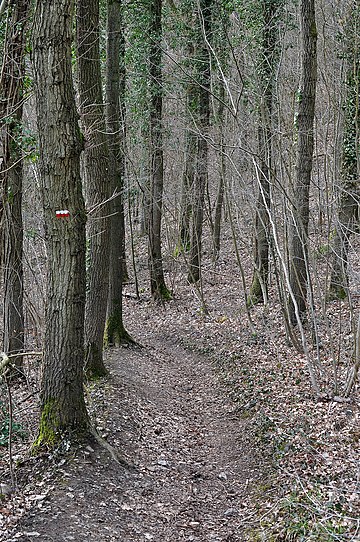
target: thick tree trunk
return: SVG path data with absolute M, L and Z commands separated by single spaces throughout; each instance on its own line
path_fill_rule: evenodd
M 85 185 L 86 204 L 91 213 L 88 224 L 87 233 L 88 256 L 86 308 L 85 313 L 85 368 L 88 375 L 101 376 L 107 373 L 103 360 L 103 346 L 109 284 L 109 232 L 110 226 L 108 201 L 110 194 L 109 186 L 108 157 L 105 118 L 105 108 L 103 103 L 99 43 L 99 0 L 77 0 L 77 46 L 78 80 L 81 119 L 85 140 L 85 149 L 83 155 L 83 165 Z
M 41 183 L 44 207 L 46 245 L 48 260 L 44 362 L 41 389 L 41 420 L 37 446 L 52 446 L 61 439 L 64 433 L 76 438 L 88 433 L 89 421 L 85 405 L 83 388 L 85 280 L 85 228 L 86 218 L 80 174 L 80 155 L 82 148 L 72 77 L 72 59 L 71 55 L 73 16 L 73 2 L 69 0 L 38 0 L 35 8 L 33 34 L 33 68 L 37 106 L 37 114 L 40 154 L 40 165 Z M 58 217 L 58 210 L 68 210 L 69 216 Z
M 108 345 L 131 342 L 131 338 L 126 331 L 123 322 L 122 297 L 122 291 L 124 267 L 124 218 L 123 195 L 123 181 L 125 173 L 124 141 L 125 133 L 125 106 L 124 102 L 125 84 L 125 42 L 122 27 L 122 0 L 108 0 L 107 11 L 107 54 L 106 77 L 106 121 L 108 137 L 109 161 L 109 180 L 112 193 L 117 195 L 112 202 L 111 217 L 110 246 L 110 263 L 108 313 L 105 330 L 105 340 Z
M 348 257 L 351 236 L 359 226 L 360 188 L 360 167 L 359 150 L 360 146 L 359 105 L 360 79 L 360 9 L 358 5 L 351 13 L 347 29 L 347 51 L 348 71 L 346 83 L 347 93 L 345 112 L 345 121 L 343 141 L 342 166 L 339 203 L 335 238 L 332 245 L 333 254 L 332 269 L 329 292 L 329 299 L 345 299 L 348 294 Z
M 299 91 L 299 105 L 297 119 L 297 152 L 296 175 L 293 198 L 292 219 L 290 233 L 290 286 L 292 294 L 289 300 L 289 317 L 291 322 L 294 326 L 300 319 L 304 319 L 306 314 L 308 273 L 308 235 L 309 213 L 309 192 L 311 176 L 314 141 L 313 125 L 314 121 L 315 100 L 317 69 L 317 36 L 314 0 L 302 0 L 300 5 L 301 17 L 302 47 L 301 53 L 302 61 L 301 81 Z
M 162 0 L 154 0 L 150 7 L 150 52 L 149 56 L 150 68 L 150 101 L 150 137 L 151 155 L 149 217 L 148 235 L 149 239 L 149 263 L 151 294 L 154 300 L 161 301 L 169 299 L 171 295 L 165 283 L 162 259 L 161 236 L 162 208 L 164 174 L 163 155 L 162 120 L 163 109 L 162 56 L 161 50 L 162 30 Z
M 23 100 L 23 83 L 25 72 L 25 64 L 24 59 L 25 53 L 27 20 L 30 4 L 29 0 L 13 0 L 9 5 L 9 19 L 3 55 L 3 61 L 0 84 L 1 91 L 0 114 L 3 124 L 1 132 L 2 146 L 2 156 L 0 160 L 0 177 L 2 197 L 2 255 L 4 296 L 3 350 L 7 353 L 17 353 L 23 351 L 24 347 L 23 284 L 23 235 L 22 212 L 22 179 L 23 175 L 22 158 L 22 152 L 17 141 L 17 134 L 21 133 L 22 126 Z M 19 356 L 13 360 L 14 364 L 21 369 L 23 359 Z
M 195 46 L 195 57 L 197 65 L 198 101 L 198 123 L 197 127 L 198 133 L 196 165 L 194 184 L 193 205 L 191 232 L 189 265 L 188 282 L 194 283 L 200 280 L 201 270 L 202 234 L 203 226 L 204 204 L 204 199 L 208 176 L 208 151 L 207 134 L 209 126 L 210 108 L 209 100 L 210 82 L 210 61 L 208 47 L 206 40 L 209 40 L 211 28 L 211 12 L 212 0 L 200 0 L 199 9 L 197 15 L 197 42 Z

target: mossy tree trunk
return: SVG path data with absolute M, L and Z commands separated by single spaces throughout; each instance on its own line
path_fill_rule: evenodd
M 99 0 L 77 0 L 77 53 L 78 81 L 81 121 L 84 132 L 85 144 L 83 159 L 84 182 L 87 207 L 90 211 L 87 232 L 88 267 L 87 272 L 87 291 L 85 317 L 85 368 L 88 375 L 102 376 L 107 373 L 103 360 L 103 346 L 109 284 L 109 236 L 110 224 L 109 213 L 110 207 L 108 201 L 110 195 L 108 154 L 105 118 L 105 109 L 103 101 L 99 44 Z
M 40 157 L 40 170 L 45 222 L 45 236 L 48 261 L 47 270 L 47 286 L 44 357 L 41 388 L 41 418 L 37 446 L 53 446 L 63 438 L 64 434 L 76 438 L 86 435 L 89 429 L 89 420 L 85 406 L 83 384 L 84 342 L 85 274 L 85 228 L 86 218 L 80 174 L 80 154 L 82 149 L 72 76 L 72 54 L 73 2 L 69 0 L 38 0 L 35 7 L 33 30 L 33 68 L 37 110 Z M 56 211 L 65 209 L 69 211 L 69 217 L 57 218 Z
M 122 293 L 124 266 L 124 212 L 123 199 L 125 168 L 124 141 L 125 135 L 125 43 L 122 25 L 122 0 L 108 0 L 107 7 L 107 53 L 106 76 L 106 125 L 108 137 L 109 161 L 109 170 L 108 174 L 112 194 L 117 194 L 112 203 L 111 213 L 110 244 L 110 264 L 108 310 L 105 332 L 105 344 L 110 345 L 117 345 L 132 341 L 123 324 Z
M 359 158 L 360 144 L 359 108 L 360 82 L 360 8 L 358 5 L 350 11 L 349 20 L 347 21 L 346 38 L 347 59 L 348 65 L 346 84 L 347 94 L 345 105 L 345 121 L 343 143 L 341 180 L 339 190 L 339 205 L 336 226 L 336 233 L 332 246 L 333 254 L 332 269 L 329 292 L 329 299 L 345 299 L 348 294 L 348 258 L 351 236 L 359 226 L 360 186 L 360 162 Z
M 289 300 L 289 320 L 294 325 L 306 317 L 308 278 L 308 235 L 309 213 L 309 192 L 313 159 L 315 98 L 317 71 L 317 35 L 314 0 L 302 0 L 300 4 L 302 44 L 301 51 L 301 79 L 298 94 L 299 105 L 296 123 L 297 147 L 296 174 L 294 186 L 292 205 L 292 213 L 290 231 L 290 252 L 289 256 L 290 266 L 290 284 L 291 294 Z
M 1 90 L 0 107 L 0 117 L 2 121 L 1 140 L 2 148 L 0 164 L 0 176 L 2 199 L 2 259 L 4 292 L 3 303 L 3 350 L 9 355 L 23 351 L 24 347 L 23 283 L 23 234 L 22 211 L 22 183 L 23 175 L 22 150 L 18 141 L 22 131 L 22 119 L 24 94 L 25 58 L 25 48 L 27 36 L 27 22 L 30 5 L 29 0 L 14 0 L 8 3 L 8 23 L 4 46 L 0 85 Z M 22 364 L 22 356 L 13 359 L 13 363 L 21 370 Z

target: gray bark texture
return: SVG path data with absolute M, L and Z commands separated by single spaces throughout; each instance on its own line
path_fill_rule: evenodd
M 162 55 L 161 51 L 162 29 L 162 0 L 154 0 L 150 6 L 150 51 L 149 55 L 150 87 L 150 150 L 151 154 L 150 177 L 149 222 L 148 228 L 149 248 L 149 263 L 151 294 L 154 300 L 163 301 L 169 298 L 170 294 L 165 283 L 162 258 L 161 233 L 164 175 L 163 152 L 162 119 L 163 110 Z
M 189 264 L 188 282 L 194 283 L 200 280 L 201 272 L 202 234 L 203 229 L 204 207 L 205 192 L 208 178 L 208 144 L 207 137 L 209 125 L 210 111 L 209 90 L 210 92 L 210 55 L 207 42 L 210 38 L 211 28 L 211 22 L 212 0 L 200 0 L 196 14 L 197 36 L 197 40 L 194 49 L 197 75 L 198 91 L 197 112 L 194 114 L 197 121 L 196 132 L 197 130 L 197 150 L 195 176 L 193 187 L 193 198 L 191 232 Z
M 105 107 L 103 102 L 99 42 L 99 0 L 77 0 L 77 51 L 78 81 L 81 121 L 82 128 L 84 133 L 85 147 L 83 155 L 83 168 L 86 205 L 90 213 L 87 229 L 87 290 L 85 316 L 85 366 L 87 374 L 100 377 L 107 373 L 103 360 L 103 347 L 109 284 L 109 251 L 110 209 L 109 200 L 110 192 L 108 155 L 105 116 Z
M 272 176 L 272 145 L 273 131 L 272 124 L 274 80 L 279 54 L 277 49 L 278 23 L 279 17 L 276 11 L 283 0 L 273 0 L 262 3 L 262 15 L 263 23 L 260 54 L 257 64 L 258 77 L 261 94 L 258 115 L 258 154 L 259 188 L 256 206 L 255 229 L 254 243 L 255 267 L 249 299 L 250 304 L 261 303 L 267 300 L 268 290 L 269 258 L 270 248 L 270 219 Z
M 4 320 L 3 325 L 3 351 L 13 354 L 24 350 L 23 283 L 23 235 L 22 212 L 22 178 L 23 174 L 22 151 L 17 138 L 22 129 L 23 97 L 23 84 L 25 72 L 25 49 L 27 34 L 27 20 L 30 4 L 29 0 L 14 0 L 8 4 L 9 16 L 4 48 L 0 82 L 1 94 L 0 100 L 1 136 L 2 151 L 0 159 L 0 177 L 2 197 L 2 256 L 4 292 L 3 305 Z M 13 363 L 19 368 L 23 365 L 21 356 L 13 359 Z
M 125 106 L 124 102 L 125 94 L 125 43 L 122 26 L 122 0 L 108 0 L 107 13 L 107 53 L 106 76 L 106 124 L 108 136 L 109 162 L 109 181 L 111 190 L 116 196 L 112 201 L 110 230 L 110 263 L 108 309 L 105 333 L 105 340 L 108 345 L 117 345 L 132 341 L 124 327 L 123 321 L 122 298 L 122 288 L 124 275 L 124 210 L 123 199 L 125 168 L 124 143 L 125 133 Z
M 314 121 L 317 66 L 317 35 L 314 0 L 302 0 L 300 5 L 301 31 L 302 38 L 301 59 L 302 63 L 301 72 L 301 80 L 298 95 L 299 104 L 297 119 L 297 157 L 290 234 L 290 285 L 294 298 L 290 297 L 289 302 L 289 320 L 295 326 L 299 318 L 303 319 L 306 315 L 308 279 L 308 236 L 309 214 L 309 193 L 313 158 L 314 134 L 313 127 Z
M 346 83 L 347 96 L 345 103 L 345 116 L 343 142 L 341 178 L 339 185 L 339 203 L 335 235 L 332 246 L 333 253 L 332 266 L 329 294 L 329 299 L 344 299 L 348 294 L 348 259 L 351 236 L 359 228 L 360 190 L 360 157 L 359 95 L 360 85 L 360 6 L 356 5 L 349 13 L 346 31 L 346 56 L 348 65 Z
M 45 233 L 48 262 L 44 362 L 41 389 L 41 416 L 39 436 L 36 444 L 52 446 L 61 439 L 64 433 L 76 438 L 83 436 L 88 432 L 89 422 L 85 405 L 83 388 L 85 279 L 85 228 L 86 218 L 80 174 L 80 155 L 82 147 L 74 94 L 71 53 L 73 18 L 73 2 L 69 0 L 38 0 L 34 15 L 33 38 L 33 69 L 37 108 L 37 116 L 40 152 L 40 170 L 45 222 Z M 56 218 L 56 210 L 69 210 L 69 218 Z
M 187 128 L 185 136 L 185 162 L 182 180 L 182 185 L 180 217 L 180 237 L 181 249 L 186 251 L 189 249 L 190 241 L 190 222 L 192 210 L 192 195 L 195 173 L 195 162 L 197 143 L 197 137 L 193 130 Z
M 192 211 L 192 197 L 195 175 L 195 164 L 197 145 L 197 136 L 193 125 L 194 121 L 193 115 L 194 113 L 193 109 L 197 101 L 197 87 L 195 84 L 194 79 L 191 73 L 193 71 L 190 66 L 186 68 L 190 72 L 191 80 L 185 85 L 187 123 L 188 123 L 185 134 L 185 154 L 184 169 L 182 179 L 179 233 L 180 249 L 188 252 L 190 245 L 190 222 Z M 192 58 L 194 54 L 194 46 L 188 44 L 186 50 L 187 57 Z
M 225 88 L 223 82 L 221 82 L 220 95 L 220 100 L 218 108 L 217 121 L 220 132 L 219 144 L 220 150 L 220 158 L 221 162 L 220 165 L 219 180 L 216 200 L 215 205 L 213 232 L 213 242 L 214 246 L 213 259 L 216 263 L 218 259 L 220 252 L 221 223 L 222 217 L 225 191 L 226 169 L 226 155 L 225 157 L 226 150 L 224 129 L 223 126 L 225 122 L 225 111 L 224 107 L 225 101 Z

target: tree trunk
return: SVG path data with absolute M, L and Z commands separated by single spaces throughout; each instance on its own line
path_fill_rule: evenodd
M 190 222 L 192 211 L 192 195 L 194 183 L 195 169 L 195 163 L 197 138 L 193 130 L 187 128 L 185 136 L 185 165 L 182 180 L 181 206 L 180 211 L 180 249 L 187 251 L 189 250 L 190 242 Z
M 82 145 L 78 123 L 72 76 L 72 58 L 71 53 L 73 17 L 73 2 L 69 0 L 38 0 L 35 8 L 33 34 L 33 68 L 37 106 L 37 116 L 39 140 L 41 184 L 44 208 L 46 246 L 48 259 L 44 359 L 41 389 L 41 419 L 37 446 L 52 446 L 62 439 L 64 433 L 76 439 L 88 433 L 89 421 L 85 405 L 83 388 L 85 279 L 85 228 L 86 218 L 80 174 L 80 156 Z M 59 210 L 67 210 L 69 214 L 57 215 Z
M 150 221 L 149 214 L 150 216 L 151 180 L 151 148 L 150 150 L 151 142 L 149 141 L 150 121 L 146 111 L 144 111 L 144 116 L 142 120 L 141 137 L 143 147 L 142 150 L 142 155 L 140 159 L 142 164 L 141 171 L 140 188 L 141 192 L 140 197 L 140 234 L 144 236 L 149 234 L 148 230 Z
M 8 198 L 4 201 L 3 238 L 3 256 L 4 272 L 3 276 L 4 286 L 4 318 L 3 349 L 8 355 L 24 351 L 24 325 L 23 302 L 23 233 L 22 210 L 22 183 L 23 171 L 20 152 L 18 156 L 18 163 L 13 163 L 17 153 L 13 152 L 11 161 L 12 165 L 6 176 L 5 190 Z M 22 366 L 22 356 L 13 359 L 12 361 L 21 372 Z M 21 115 L 20 109 L 16 112 Z
M 207 134 L 209 126 L 210 110 L 209 98 L 210 84 L 210 61 L 208 47 L 206 41 L 210 39 L 211 23 L 211 12 L 212 0 L 200 0 L 197 16 L 197 42 L 195 46 L 195 55 L 197 75 L 198 91 L 198 106 L 197 147 L 196 166 L 194 183 L 193 206 L 191 232 L 189 265 L 188 282 L 193 283 L 200 281 L 201 271 L 202 233 L 203 227 L 204 199 L 208 175 L 208 151 Z
M 271 144 L 271 130 L 264 126 L 260 126 L 258 130 L 259 157 L 258 170 L 258 176 L 259 190 L 256 204 L 255 231 L 254 245 L 255 267 L 252 283 L 249 294 L 248 305 L 253 305 L 259 303 L 263 303 L 267 300 L 268 288 L 269 260 L 270 224 L 270 219 L 269 215 L 271 203 L 271 151 L 269 147 Z
M 262 3 L 262 17 L 263 21 L 261 49 L 257 64 L 259 83 L 261 94 L 258 115 L 258 179 L 259 187 L 256 208 L 254 245 L 255 261 L 255 268 L 249 296 L 249 303 L 252 304 L 265 302 L 268 294 L 268 285 L 270 241 L 270 222 L 272 175 L 272 144 L 273 134 L 272 123 L 274 80 L 279 54 L 277 41 L 279 16 L 276 12 L 283 0 L 273 0 Z
M 329 292 L 329 299 L 345 299 L 348 294 L 348 256 L 350 245 L 350 237 L 359 226 L 360 186 L 359 176 L 360 172 L 359 147 L 360 146 L 359 115 L 360 69 L 360 42 L 359 38 L 360 24 L 360 9 L 357 5 L 355 10 L 351 10 L 351 15 L 347 24 L 347 53 L 348 71 L 346 83 L 347 91 L 345 110 L 345 121 L 343 141 L 342 166 L 342 174 L 336 232 L 332 247 L 333 253 L 332 269 Z
M 179 233 L 180 250 L 188 251 L 190 247 L 190 222 L 192 211 L 192 196 L 194 184 L 195 172 L 195 164 L 197 145 L 197 136 L 193 124 L 194 120 L 193 116 L 194 112 L 194 106 L 197 100 L 197 89 L 192 79 L 186 86 L 186 114 L 189 125 L 186 129 L 185 136 L 185 159 L 184 170 L 182 178 L 182 184 Z M 194 48 L 188 45 L 187 54 L 190 59 L 194 53 Z
M 77 0 L 77 45 L 78 81 L 81 118 L 81 123 L 84 131 L 85 145 L 83 157 L 86 203 L 91 212 L 88 224 L 87 235 L 88 260 L 87 279 L 87 291 L 85 315 L 85 367 L 88 374 L 101 377 L 107 373 L 103 360 L 103 346 L 109 284 L 109 231 L 110 225 L 108 200 L 110 195 L 108 173 L 108 155 L 105 120 L 105 110 L 103 102 L 99 45 L 99 0 Z
M 196 172 L 194 185 L 192 221 L 190 248 L 189 268 L 188 281 L 194 283 L 200 280 L 201 272 L 202 235 L 203 227 L 204 203 L 204 199 L 208 175 L 208 145 L 205 136 L 200 136 L 197 143 Z M 203 107 L 206 106 L 206 101 L 209 99 L 204 96 L 205 92 L 202 92 Z M 206 124 L 202 124 L 202 132 L 204 135 Z
M 17 139 L 22 129 L 23 97 L 23 83 L 25 72 L 25 64 L 24 60 L 27 31 L 27 20 L 30 4 L 29 0 L 13 0 L 9 5 L 9 19 L 3 57 L 0 85 L 1 90 L 0 117 L 3 121 L 2 136 L 2 159 L 0 163 L 0 172 L 2 196 L 2 233 L 3 237 L 2 243 L 4 298 L 3 350 L 8 354 L 24 351 L 23 281 L 23 235 L 22 212 L 22 180 L 23 174 L 22 151 Z M 22 356 L 13 359 L 13 363 L 21 370 L 22 364 Z
M 122 27 L 122 0 L 108 0 L 107 9 L 107 54 L 106 77 L 106 121 L 108 138 L 109 160 L 109 171 L 108 175 L 112 193 L 117 195 L 112 202 L 110 240 L 110 263 L 108 313 L 105 330 L 105 341 L 108 345 L 115 344 L 119 345 L 125 342 L 131 342 L 131 338 L 126 331 L 123 324 L 122 293 L 124 266 L 124 218 L 123 195 L 123 181 L 125 173 L 124 141 L 125 133 L 125 106 L 124 102 L 125 88 L 125 42 Z
M 149 56 L 150 68 L 150 143 L 151 149 L 149 219 L 148 235 L 149 239 L 149 263 L 151 294 L 154 300 L 161 301 L 168 300 L 171 295 L 165 284 L 162 259 L 161 237 L 162 206 L 164 173 L 163 158 L 162 119 L 163 110 L 162 55 L 161 51 L 162 29 L 162 0 L 152 0 L 150 7 L 150 52 Z
M 297 121 L 297 152 L 296 175 L 293 198 L 292 217 L 290 235 L 290 286 L 292 294 L 289 300 L 289 314 L 290 322 L 295 325 L 299 318 L 304 320 L 306 313 L 308 274 L 308 235 L 309 213 L 309 192 L 311 176 L 314 141 L 313 125 L 314 121 L 315 100 L 317 69 L 317 36 L 314 0 L 302 0 L 300 8 L 301 14 L 302 48 L 301 52 L 302 62 L 301 82 L 298 94 L 299 102 Z
M 224 110 L 225 98 L 225 88 L 222 80 L 221 84 L 218 109 L 217 122 L 220 132 L 220 139 L 219 143 L 220 155 L 220 164 L 219 181 L 215 207 L 213 231 L 213 242 L 214 246 L 213 259 L 215 263 L 218 259 L 220 250 L 220 245 L 221 223 L 223 207 L 225 186 L 226 166 L 224 126 L 225 118 Z

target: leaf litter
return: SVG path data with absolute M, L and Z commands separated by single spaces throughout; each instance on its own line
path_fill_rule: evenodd
M 136 300 L 133 283 L 125 286 L 124 313 L 127 328 L 142 346 L 110 349 L 105 356 L 111 375 L 101 382 L 87 384 L 87 399 L 90 412 L 99 432 L 128 462 L 128 469 L 116 464 L 106 451 L 93 442 L 75 449 L 66 446 L 54 453 L 31 458 L 28 446 L 35 437 L 38 412 L 37 394 L 31 392 L 38 386 L 34 373 L 30 391 L 19 384 L 13 387 L 16 421 L 27 428 L 28 439 L 13 442 L 17 490 L 0 498 L 0 540 L 8 542 L 38 539 L 44 541 L 169 541 L 220 542 L 310 540 L 360 540 L 359 397 L 357 387 L 348 402 L 329 397 L 319 402 L 310 388 L 305 357 L 289 345 L 280 307 L 272 300 L 267 307 L 253 307 L 251 314 L 256 333 L 252 329 L 242 305 L 242 293 L 235 264 L 230 261 L 231 248 L 226 248 L 226 262 L 220 260 L 217 270 L 205 259 L 203 278 L 203 294 L 209 314 L 204 313 L 198 291 L 189 286 L 176 269 L 174 299 L 162 307 L 152 304 L 146 285 L 146 263 L 139 280 L 145 285 L 140 300 Z M 335 303 L 329 307 L 332 337 L 323 330 L 322 360 L 325 369 L 332 364 L 330 341 L 341 335 L 343 352 L 350 352 L 353 339 L 351 331 L 337 327 L 339 310 L 345 323 L 348 313 L 346 303 Z M 10 484 L 7 450 L 0 450 L 0 483 Z M 178 262 L 168 261 L 168 281 L 170 276 Z M 146 260 L 145 249 L 137 257 Z M 339 371 L 348 363 L 339 361 Z

